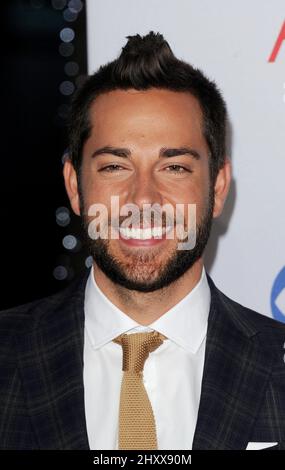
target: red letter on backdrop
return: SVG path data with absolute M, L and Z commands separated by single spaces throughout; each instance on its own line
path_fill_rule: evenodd
M 268 60 L 270 62 L 274 62 L 281 46 L 282 41 L 284 41 L 285 39 L 285 20 L 284 22 L 279 35 L 277 39 L 271 54 Z

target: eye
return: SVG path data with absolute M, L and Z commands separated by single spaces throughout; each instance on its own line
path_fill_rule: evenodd
M 183 174 L 185 172 L 191 172 L 189 173 L 193 172 L 191 170 L 184 167 L 180 165 L 174 164 L 175 165 L 170 165 L 170 166 L 166 168 L 168 170 L 169 168 L 173 170 L 171 172 L 179 174 Z
M 117 171 L 121 168 L 123 168 L 119 165 L 114 164 L 110 165 L 104 167 L 97 171 L 101 171 L 112 172 Z

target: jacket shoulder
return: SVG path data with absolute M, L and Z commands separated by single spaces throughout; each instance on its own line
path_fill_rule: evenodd
M 88 274 L 87 270 L 84 273 L 71 282 L 68 286 L 58 292 L 27 303 L 0 311 L 0 350 L 4 348 L 5 349 L 7 345 L 15 335 L 20 333 L 25 327 L 27 325 L 38 323 L 47 315 L 51 315 L 61 307 L 63 312 L 68 302 L 72 302 L 74 298 L 83 295 L 82 289 L 86 281 Z
M 229 297 L 216 286 L 208 274 L 208 280 L 211 292 L 211 297 L 213 304 L 216 308 L 221 309 L 227 313 L 228 315 L 236 324 L 242 330 L 249 336 L 251 336 L 259 332 L 265 332 L 269 334 L 271 333 L 276 336 L 284 337 L 285 333 L 285 324 L 270 317 L 245 306 L 234 300 Z

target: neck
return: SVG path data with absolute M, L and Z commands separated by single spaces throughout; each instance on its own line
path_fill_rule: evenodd
M 201 257 L 186 273 L 177 280 L 165 288 L 149 293 L 143 293 L 138 291 L 130 290 L 118 284 L 113 283 L 98 267 L 95 262 L 93 266 L 94 277 L 98 286 L 104 294 L 113 304 L 138 323 L 142 325 L 148 325 L 152 323 L 183 299 L 186 295 L 192 291 L 199 281 L 201 277 L 203 265 Z

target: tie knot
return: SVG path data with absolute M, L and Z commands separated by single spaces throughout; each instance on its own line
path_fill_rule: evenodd
M 122 370 L 125 371 L 135 372 L 137 373 L 142 371 L 144 367 L 145 362 L 151 352 L 158 348 L 163 342 L 166 337 L 160 333 L 156 331 L 151 332 L 137 333 L 127 334 L 123 334 L 114 339 L 113 341 L 121 345 L 123 350 L 123 365 Z

